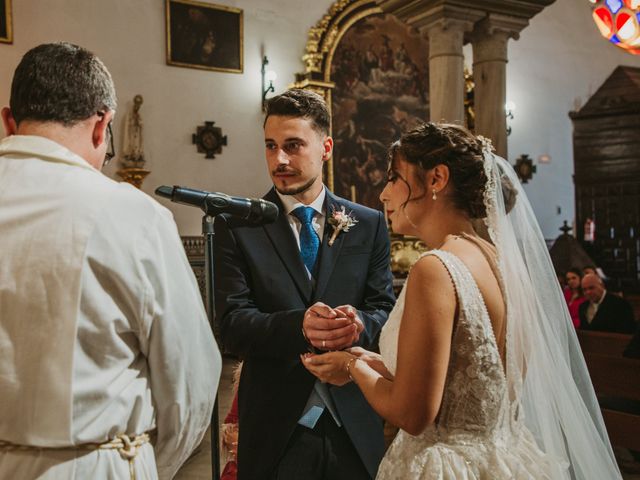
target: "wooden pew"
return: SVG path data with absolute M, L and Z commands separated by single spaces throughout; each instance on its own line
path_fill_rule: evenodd
M 602 332 L 594 331 L 578 330 L 577 334 L 583 354 L 590 353 L 594 353 L 616 357 L 622 357 L 623 352 L 631 340 L 631 335 L 625 334 Z
M 627 335 L 599 332 L 579 331 L 578 335 L 592 383 L 601 405 L 603 418 L 612 444 L 618 446 L 634 450 L 640 451 L 640 360 L 621 357 L 622 353 L 632 337 Z

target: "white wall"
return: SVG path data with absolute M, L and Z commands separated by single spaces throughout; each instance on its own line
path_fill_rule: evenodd
M 553 158 L 549 164 L 538 165 L 537 173 L 525 187 L 546 238 L 557 238 L 563 219 L 571 225 L 574 218 L 574 206 L 572 124 L 567 112 L 580 108 L 600 86 L 619 64 L 640 67 L 640 56 L 634 56 L 611 44 L 601 37 L 591 17 L 591 3 L 586 0 L 556 0 L 556 2 L 532 19 L 518 41 L 510 40 L 507 73 L 507 98 L 517 104 L 515 119 L 509 122 L 513 130 L 508 140 L 509 157 L 512 164 L 521 153 L 528 153 L 536 162 L 540 154 L 548 153 Z M 557 215 L 557 207 L 562 210 Z
M 143 190 L 150 193 L 160 184 L 175 184 L 245 196 L 262 196 L 270 186 L 264 160 L 261 101 L 261 45 L 270 59 L 270 67 L 277 71 L 276 92 L 283 91 L 294 79 L 294 74 L 303 69 L 302 60 L 308 30 L 330 7 L 332 0 L 305 1 L 303 10 L 299 0 L 251 0 L 231 1 L 219 0 L 215 3 L 242 8 L 244 12 L 244 74 L 205 71 L 166 65 L 164 0 L 13 0 L 14 45 L 0 44 L 0 105 L 8 105 L 12 75 L 23 54 L 37 44 L 55 41 L 68 41 L 88 48 L 100 57 L 113 75 L 119 99 L 119 114 L 114 124 L 117 150 L 121 150 L 121 121 L 135 94 L 143 94 L 144 104 L 141 110 L 144 122 L 146 168 L 152 171 L 143 184 Z M 228 146 L 213 160 L 205 159 L 191 143 L 191 133 L 206 120 L 214 120 L 228 137 Z M 199 210 L 159 200 L 173 211 L 182 235 L 198 235 L 201 231 Z M 115 176 L 115 160 L 105 170 L 106 175 Z
M 262 44 L 277 74 L 276 89 L 281 92 L 303 68 L 301 59 L 309 30 L 327 11 L 333 0 L 215 0 L 244 10 L 244 74 L 236 74 L 204 71 L 165 65 L 165 17 L 163 0 L 14 0 L 14 45 L 0 44 L 0 104 L 7 105 L 13 71 L 25 51 L 40 43 L 63 40 L 79 44 L 95 52 L 105 63 L 113 74 L 120 102 L 115 134 L 117 148 L 121 150 L 121 120 L 134 95 L 139 93 L 144 96 L 145 148 L 151 174 L 142 187 L 149 194 L 160 184 L 176 184 L 246 196 L 261 196 L 270 185 L 264 162 L 260 94 L 260 65 Z M 601 38 L 591 18 L 590 3 L 586 0 L 559 0 L 532 20 L 518 41 L 510 40 L 507 97 L 517 104 L 516 118 L 510 122 L 514 131 L 509 138 L 509 155 L 512 163 L 519 154 L 528 153 L 535 161 L 542 152 L 552 155 L 551 164 L 538 166 L 538 172 L 526 188 L 547 239 L 556 237 L 563 220 L 573 220 L 573 174 L 572 129 L 568 112 L 576 108 L 576 100 L 582 105 L 619 64 L 640 66 L 640 58 L 627 54 Z M 214 120 L 228 137 L 229 145 L 213 160 L 206 160 L 191 143 L 191 133 L 206 120 Z M 173 211 L 182 235 L 200 234 L 200 214 L 198 210 L 161 201 Z M 107 175 L 115 176 L 116 165 L 106 168 Z

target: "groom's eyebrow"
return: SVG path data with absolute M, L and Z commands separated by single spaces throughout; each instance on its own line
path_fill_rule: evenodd
M 306 144 L 307 142 L 303 138 L 297 137 L 289 137 L 285 139 L 284 138 L 283 144 L 295 142 Z M 278 143 L 273 139 L 269 138 L 265 138 L 265 142 L 269 142 Z

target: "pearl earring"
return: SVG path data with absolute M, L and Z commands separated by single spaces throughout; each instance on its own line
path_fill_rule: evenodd
M 433 190 L 432 191 L 432 198 L 434 201 L 437 200 L 437 193 L 435 189 Z

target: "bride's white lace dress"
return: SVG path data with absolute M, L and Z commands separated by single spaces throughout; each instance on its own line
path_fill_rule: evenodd
M 414 436 L 400 430 L 381 463 L 377 478 L 382 480 L 395 479 L 409 480 L 420 479 L 467 480 L 533 479 L 538 480 L 551 478 L 549 462 L 553 460 L 539 449 L 530 433 L 522 423 L 512 420 L 507 384 L 501 359 L 485 304 L 474 278 L 461 260 L 449 252 L 434 250 L 424 254 L 438 256 L 449 272 L 457 293 L 459 313 L 452 340 L 451 353 L 441 407 L 437 420 L 420 435 Z M 395 375 L 399 329 L 404 307 L 404 288 L 380 336 L 380 350 L 388 370 Z

